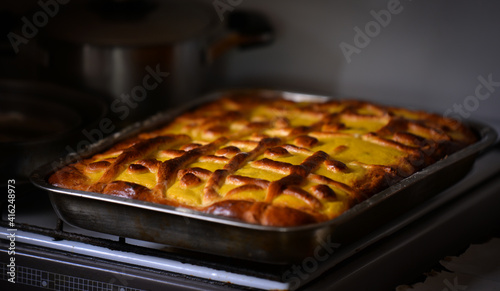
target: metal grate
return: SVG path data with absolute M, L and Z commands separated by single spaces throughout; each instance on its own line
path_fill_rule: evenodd
M 67 291 L 145 291 L 142 289 L 138 289 L 95 280 L 49 272 L 42 270 L 21 266 L 16 266 L 16 284 L 20 284 L 30 286 L 37 287 L 48 290 Z M 7 279 L 7 263 L 0 263 L 0 268 L 2 271 L 2 279 L 6 281 Z

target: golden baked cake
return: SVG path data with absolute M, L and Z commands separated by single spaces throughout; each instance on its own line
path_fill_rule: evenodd
M 165 126 L 150 132 L 145 132 L 117 144 L 106 151 L 62 168 L 49 177 L 49 182 L 57 187 L 95 192 L 188 208 L 262 225 L 281 226 L 294 226 L 324 221 L 335 218 L 354 205 L 423 168 L 476 141 L 476 137 L 469 129 L 453 120 L 433 114 L 351 100 L 316 102 L 295 102 L 279 98 L 266 98 L 250 94 L 235 94 L 201 106 L 180 116 Z

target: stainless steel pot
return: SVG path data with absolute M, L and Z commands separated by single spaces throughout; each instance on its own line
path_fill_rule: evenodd
M 134 0 L 122 1 L 73 2 L 68 4 L 47 26 L 42 37 L 41 45 L 46 54 L 42 75 L 51 80 L 101 95 L 108 100 L 111 112 L 117 120 L 125 125 L 129 122 L 141 119 L 159 110 L 174 106 L 205 92 L 209 88 L 206 81 L 216 79 L 217 73 L 223 69 L 223 60 L 219 58 L 232 48 L 269 44 L 273 38 L 273 31 L 265 17 L 255 13 L 236 11 L 226 13 L 226 21 L 221 21 L 215 7 L 198 2 L 169 0 L 160 2 L 150 2 Z

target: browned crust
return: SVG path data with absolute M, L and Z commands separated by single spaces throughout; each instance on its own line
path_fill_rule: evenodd
M 107 184 L 102 193 L 111 195 L 119 197 L 130 198 L 134 199 L 145 200 L 148 195 L 149 197 L 151 190 L 146 187 L 133 183 L 121 181 L 114 181 Z
M 184 143 L 190 140 L 190 137 L 185 135 L 179 135 L 175 136 L 159 136 L 154 138 L 141 141 L 128 148 L 123 151 L 104 173 L 101 177 L 98 182 L 90 186 L 89 191 L 96 192 L 102 192 L 107 183 L 111 183 L 117 176 L 127 168 L 129 164 L 135 160 L 148 156 L 151 153 L 172 145 Z
M 202 210 L 208 213 L 237 219 L 245 222 L 270 226 L 278 226 L 285 227 L 301 225 L 323 221 L 325 218 L 320 215 L 315 215 L 289 207 L 279 206 L 275 206 L 271 204 L 260 202 L 256 202 L 236 200 L 226 200 L 218 202 Z
M 195 209 L 200 211 L 229 217 L 252 223 L 276 226 L 295 226 L 332 219 L 324 213 L 324 205 L 329 202 L 344 203 L 349 207 L 365 199 L 423 168 L 476 141 L 475 133 L 456 121 L 428 113 L 383 106 L 355 100 L 334 100 L 322 103 L 298 104 L 291 101 L 279 99 L 262 99 L 255 96 L 224 98 L 179 116 L 171 125 L 181 124 L 184 131 L 195 133 L 208 141 L 200 142 L 188 134 L 164 134 L 170 125 L 149 133 L 143 133 L 124 141 L 101 153 L 58 170 L 47 181 L 57 187 L 102 193 L 115 196 Z M 404 153 L 404 157 L 393 163 L 384 165 L 364 164 L 360 162 L 342 162 L 334 157 L 352 149 L 347 144 L 323 151 L 314 149 L 322 143 L 322 138 L 353 137 L 349 131 L 351 124 L 366 123 L 382 124 L 379 129 L 356 136 L 364 141 Z M 181 203 L 169 195 L 169 190 L 177 180 L 182 189 L 192 188 L 204 183 L 202 201 L 204 206 L 192 206 Z M 157 184 L 151 189 L 135 183 L 116 180 L 125 170 L 130 175 L 155 174 Z M 354 166 L 361 167 L 366 171 L 365 176 L 352 182 L 343 183 L 319 174 L 320 167 L 336 175 L 351 174 Z M 275 180 L 238 175 L 238 170 L 248 165 L 254 169 L 277 173 L 284 176 Z M 237 198 L 241 192 L 265 191 L 265 201 L 256 201 L 252 198 Z M 247 113 L 264 103 L 271 117 L 253 116 Z M 190 165 L 195 162 L 206 162 L 221 165 L 218 169 L 212 171 Z M 278 197 L 301 201 L 296 205 L 274 204 Z M 295 115 L 311 121 L 308 125 L 293 126 Z M 223 196 L 220 191 L 224 184 L 231 184 L 233 188 Z M 287 161 L 295 161 L 293 156 L 303 156 L 302 162 L 293 164 Z M 273 130 L 280 137 L 274 137 L 267 130 Z M 102 173 L 95 181 L 89 177 Z M 232 125 L 238 126 L 238 130 L 232 130 Z
M 48 182 L 53 185 L 62 188 L 72 189 L 79 190 L 86 190 L 89 184 L 89 178 L 80 171 L 71 165 L 63 168 L 57 171 L 49 177 Z
M 233 173 L 238 169 L 242 167 L 244 164 L 265 152 L 266 149 L 277 145 L 282 141 L 278 138 L 265 138 L 260 141 L 253 150 L 247 153 L 239 153 L 233 156 L 229 161 L 222 170 L 216 170 L 212 175 L 208 181 L 204 189 L 204 199 L 210 201 L 219 198 L 218 190 L 222 185 L 225 181 L 227 176 Z
M 172 185 L 174 181 L 178 171 L 201 156 L 209 154 L 215 152 L 218 147 L 223 144 L 228 140 L 225 138 L 219 138 L 213 142 L 203 146 L 194 148 L 188 151 L 182 156 L 172 159 L 164 161 L 160 166 L 158 170 L 157 177 L 157 184 L 154 190 L 156 196 L 160 197 L 164 197 L 168 188 Z

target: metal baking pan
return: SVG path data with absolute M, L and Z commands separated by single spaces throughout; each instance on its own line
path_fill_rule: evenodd
M 315 224 L 292 227 L 274 227 L 250 224 L 229 218 L 202 213 L 188 209 L 169 206 L 97 193 L 63 189 L 50 185 L 46 180 L 58 168 L 103 150 L 117 142 L 133 135 L 140 131 L 150 130 L 167 122 L 179 114 L 206 102 L 231 94 L 257 94 L 265 96 L 279 96 L 298 101 L 324 101 L 328 97 L 289 92 L 266 90 L 233 90 L 214 93 L 173 111 L 161 113 L 145 121 L 134 125 L 101 141 L 90 146 L 85 153 L 71 154 L 58 161 L 40 168 L 32 174 L 31 181 L 37 186 L 48 191 L 53 207 L 61 219 L 71 225 L 82 228 L 123 237 L 155 242 L 193 251 L 273 264 L 288 264 L 301 261 L 308 257 L 317 256 L 319 250 L 328 251 L 331 246 L 347 245 L 369 234 L 379 226 L 383 225 L 460 180 L 472 167 L 476 156 L 496 140 L 496 133 L 491 127 L 476 123 L 468 123 L 480 138 L 477 142 L 433 164 L 358 204 L 333 220 Z

